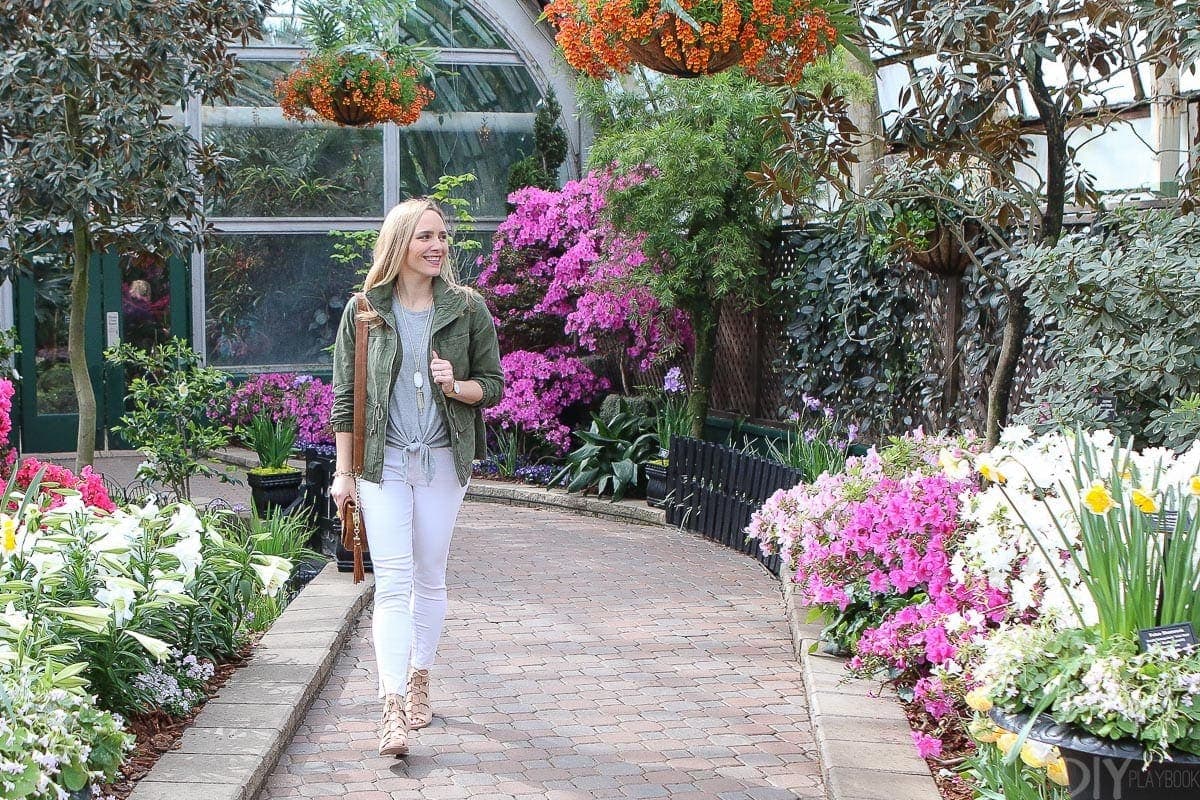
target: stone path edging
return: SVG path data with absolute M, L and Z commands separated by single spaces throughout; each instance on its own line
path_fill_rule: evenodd
M 792 582 L 781 580 L 782 593 L 796 656 L 800 663 L 827 793 L 830 800 L 940 800 L 941 796 L 925 761 L 918 756 L 911 738 L 911 729 L 903 710 L 889 691 L 881 694 L 879 682 L 851 678 L 845 668 L 845 659 L 825 654 L 816 649 L 820 639 L 820 626 L 806 621 L 807 610 L 797 602 Z
M 256 647 L 252 656 L 205 705 L 184 734 L 177 750 L 166 752 L 132 791 L 129 800 L 253 800 L 302 720 L 309 705 L 324 684 L 354 624 L 373 592 L 373 580 L 354 585 L 348 575 L 338 573 L 332 562 L 292 601 Z
M 553 508 L 587 514 L 591 516 L 647 525 L 665 525 L 665 511 L 647 506 L 644 500 L 624 500 L 616 502 L 578 494 L 569 494 L 561 489 L 549 489 L 527 485 L 473 478 L 468 487 L 467 498 L 471 500 L 535 507 Z

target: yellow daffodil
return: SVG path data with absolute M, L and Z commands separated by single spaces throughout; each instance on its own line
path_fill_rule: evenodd
M 1046 769 L 1048 778 L 1056 784 L 1062 786 L 1067 786 L 1069 782 L 1065 760 L 1060 757 L 1047 764 Z
M 979 465 L 979 470 L 982 476 L 988 481 L 999 484 L 1004 484 L 1007 479 L 1003 473 L 992 464 L 986 461 L 982 461 Z
M 1006 731 L 998 736 L 995 743 L 1002 753 L 1007 756 L 1018 739 L 1018 734 Z
M 946 476 L 954 480 L 959 480 L 967 477 L 969 473 L 969 466 L 965 459 L 957 457 L 950 449 L 942 449 L 939 455 L 939 465 Z
M 1052 750 L 1051 746 L 1038 742 L 1026 741 L 1021 748 L 1020 755 L 1021 760 L 1027 765 L 1033 768 L 1038 769 L 1047 767 L 1052 754 Z
M 1093 514 L 1102 515 L 1116 507 L 1116 503 L 1106 486 L 1100 481 L 1095 481 L 1083 496 L 1083 501 L 1086 506 Z
M 16 531 L 16 520 L 6 515 L 0 515 L 0 548 L 4 556 L 8 556 L 15 552 L 17 548 Z
M 1195 496 L 1200 496 L 1200 475 L 1195 475 L 1190 478 L 1189 483 L 1189 489 L 1191 494 Z
M 1140 488 L 1132 490 L 1131 498 L 1134 505 L 1141 511 L 1146 514 L 1153 514 L 1159 511 L 1159 504 L 1157 498 L 1148 491 Z
M 985 713 L 991 709 L 993 704 L 989 696 L 979 688 L 970 691 L 966 694 L 965 701 L 968 707 L 976 711 Z
M 991 720 L 986 717 L 975 717 L 968 725 L 968 731 L 973 738 L 982 743 L 994 743 L 1000 735 L 1007 731 L 995 725 Z

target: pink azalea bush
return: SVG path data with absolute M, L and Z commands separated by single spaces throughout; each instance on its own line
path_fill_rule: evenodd
M 570 445 L 570 428 L 562 423 L 560 417 L 565 410 L 577 404 L 591 400 L 608 387 L 608 380 L 596 375 L 579 359 L 569 355 L 517 351 L 504 354 L 500 362 L 506 377 L 505 393 L 501 403 L 483 411 L 486 420 L 506 430 L 519 430 L 535 438 L 559 454 L 566 452 Z
M 332 386 L 317 378 L 305 374 L 283 373 L 265 373 L 252 376 L 235 389 L 228 408 L 211 409 L 210 416 L 236 430 L 248 425 L 258 414 L 266 414 L 274 421 L 293 419 L 298 425 L 297 444 L 302 447 L 333 444 L 333 438 L 330 421 L 333 398 Z
M 12 381 L 5 379 L 0 379 L 0 473 L 9 474 L 17 455 L 16 450 L 8 444 L 12 429 L 12 403 L 15 392 L 15 387 Z
M 978 443 L 926 436 L 916 431 L 864 456 L 849 459 L 844 474 L 823 474 L 814 482 L 779 491 L 753 516 L 748 532 L 766 553 L 780 553 L 791 572 L 801 602 L 824 609 L 834 621 L 829 631 L 837 643 L 855 652 L 850 667 L 869 673 L 881 669 L 916 682 L 915 693 L 932 715 L 945 716 L 953 705 L 940 681 L 932 679 L 939 669 L 952 668 L 962 646 L 972 643 L 1007 617 L 1009 602 L 1005 587 L 993 586 L 979 576 L 956 578 L 950 564 L 962 537 L 958 515 L 963 498 L 977 491 L 977 483 L 965 473 L 956 479 L 945 474 L 939 455 L 978 447 Z
M 589 353 L 611 353 L 644 371 L 692 342 L 686 314 L 663 306 L 636 277 L 637 272 L 655 267 L 647 262 L 640 237 L 621 236 L 602 217 L 606 194 L 647 178 L 637 173 L 616 178 L 606 172 L 592 172 L 579 181 L 570 181 L 558 192 L 531 187 L 515 191 L 509 198 L 515 209 L 497 229 L 490 254 L 476 283 L 497 313 L 502 349 L 538 349 L 568 345 Z M 532 328 L 543 335 L 539 348 L 522 339 Z
M 581 360 L 598 354 L 613 357 L 624 377 L 628 367 L 645 370 L 692 344 L 687 318 L 676 310 L 663 307 L 636 275 L 651 268 L 641 248 L 641 239 L 618 235 L 602 218 L 606 193 L 646 178 L 641 175 L 618 177 L 595 171 L 555 192 L 529 186 L 508 197 L 515 209 L 497 229 L 491 253 L 481 260 L 483 269 L 476 283 L 496 315 L 507 385 L 505 402 L 485 414 L 488 420 L 508 430 L 520 431 L 562 454 L 569 446 L 569 431 L 561 417 L 572 405 L 589 403 L 609 385 Z M 571 385 L 557 387 L 558 376 Z
M 49 509 L 61 506 L 66 501 L 60 489 L 74 490 L 80 493 L 84 504 L 106 511 L 113 511 L 117 508 L 103 485 L 101 476 L 93 472 L 91 466 L 84 466 L 78 476 L 67 468 L 29 457 L 19 461 L 15 481 L 15 486 L 23 491 L 28 490 L 35 476 L 44 469 L 38 488 L 38 497 L 45 501 Z

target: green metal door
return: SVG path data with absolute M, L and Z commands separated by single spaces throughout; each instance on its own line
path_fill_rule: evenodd
M 123 369 L 104 363 L 103 348 L 119 341 L 129 341 L 148 348 L 170 336 L 190 337 L 187 270 L 184 261 L 142 254 L 120 256 L 108 252 L 92 258 L 89 275 L 90 292 L 85 321 L 86 356 L 97 403 L 97 448 L 120 449 L 129 447 L 112 429 L 124 410 L 127 375 Z M 22 349 L 18 363 L 23 379 L 20 384 L 20 424 L 24 452 L 70 452 L 75 450 L 78 425 L 77 404 L 67 356 L 71 270 L 65 262 L 36 267 L 34 274 L 20 276 L 17 281 L 17 328 Z

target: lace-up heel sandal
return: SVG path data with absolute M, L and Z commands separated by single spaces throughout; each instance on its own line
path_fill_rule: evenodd
M 428 726 L 432 720 L 432 711 L 429 698 L 430 677 L 429 670 L 420 670 L 415 669 L 411 671 L 406 700 L 406 713 L 410 729 L 415 730 Z
M 390 694 L 385 697 L 383 714 L 381 722 L 381 736 L 378 753 L 382 756 L 405 756 L 408 752 L 408 723 L 404 708 L 404 701 L 398 694 Z

